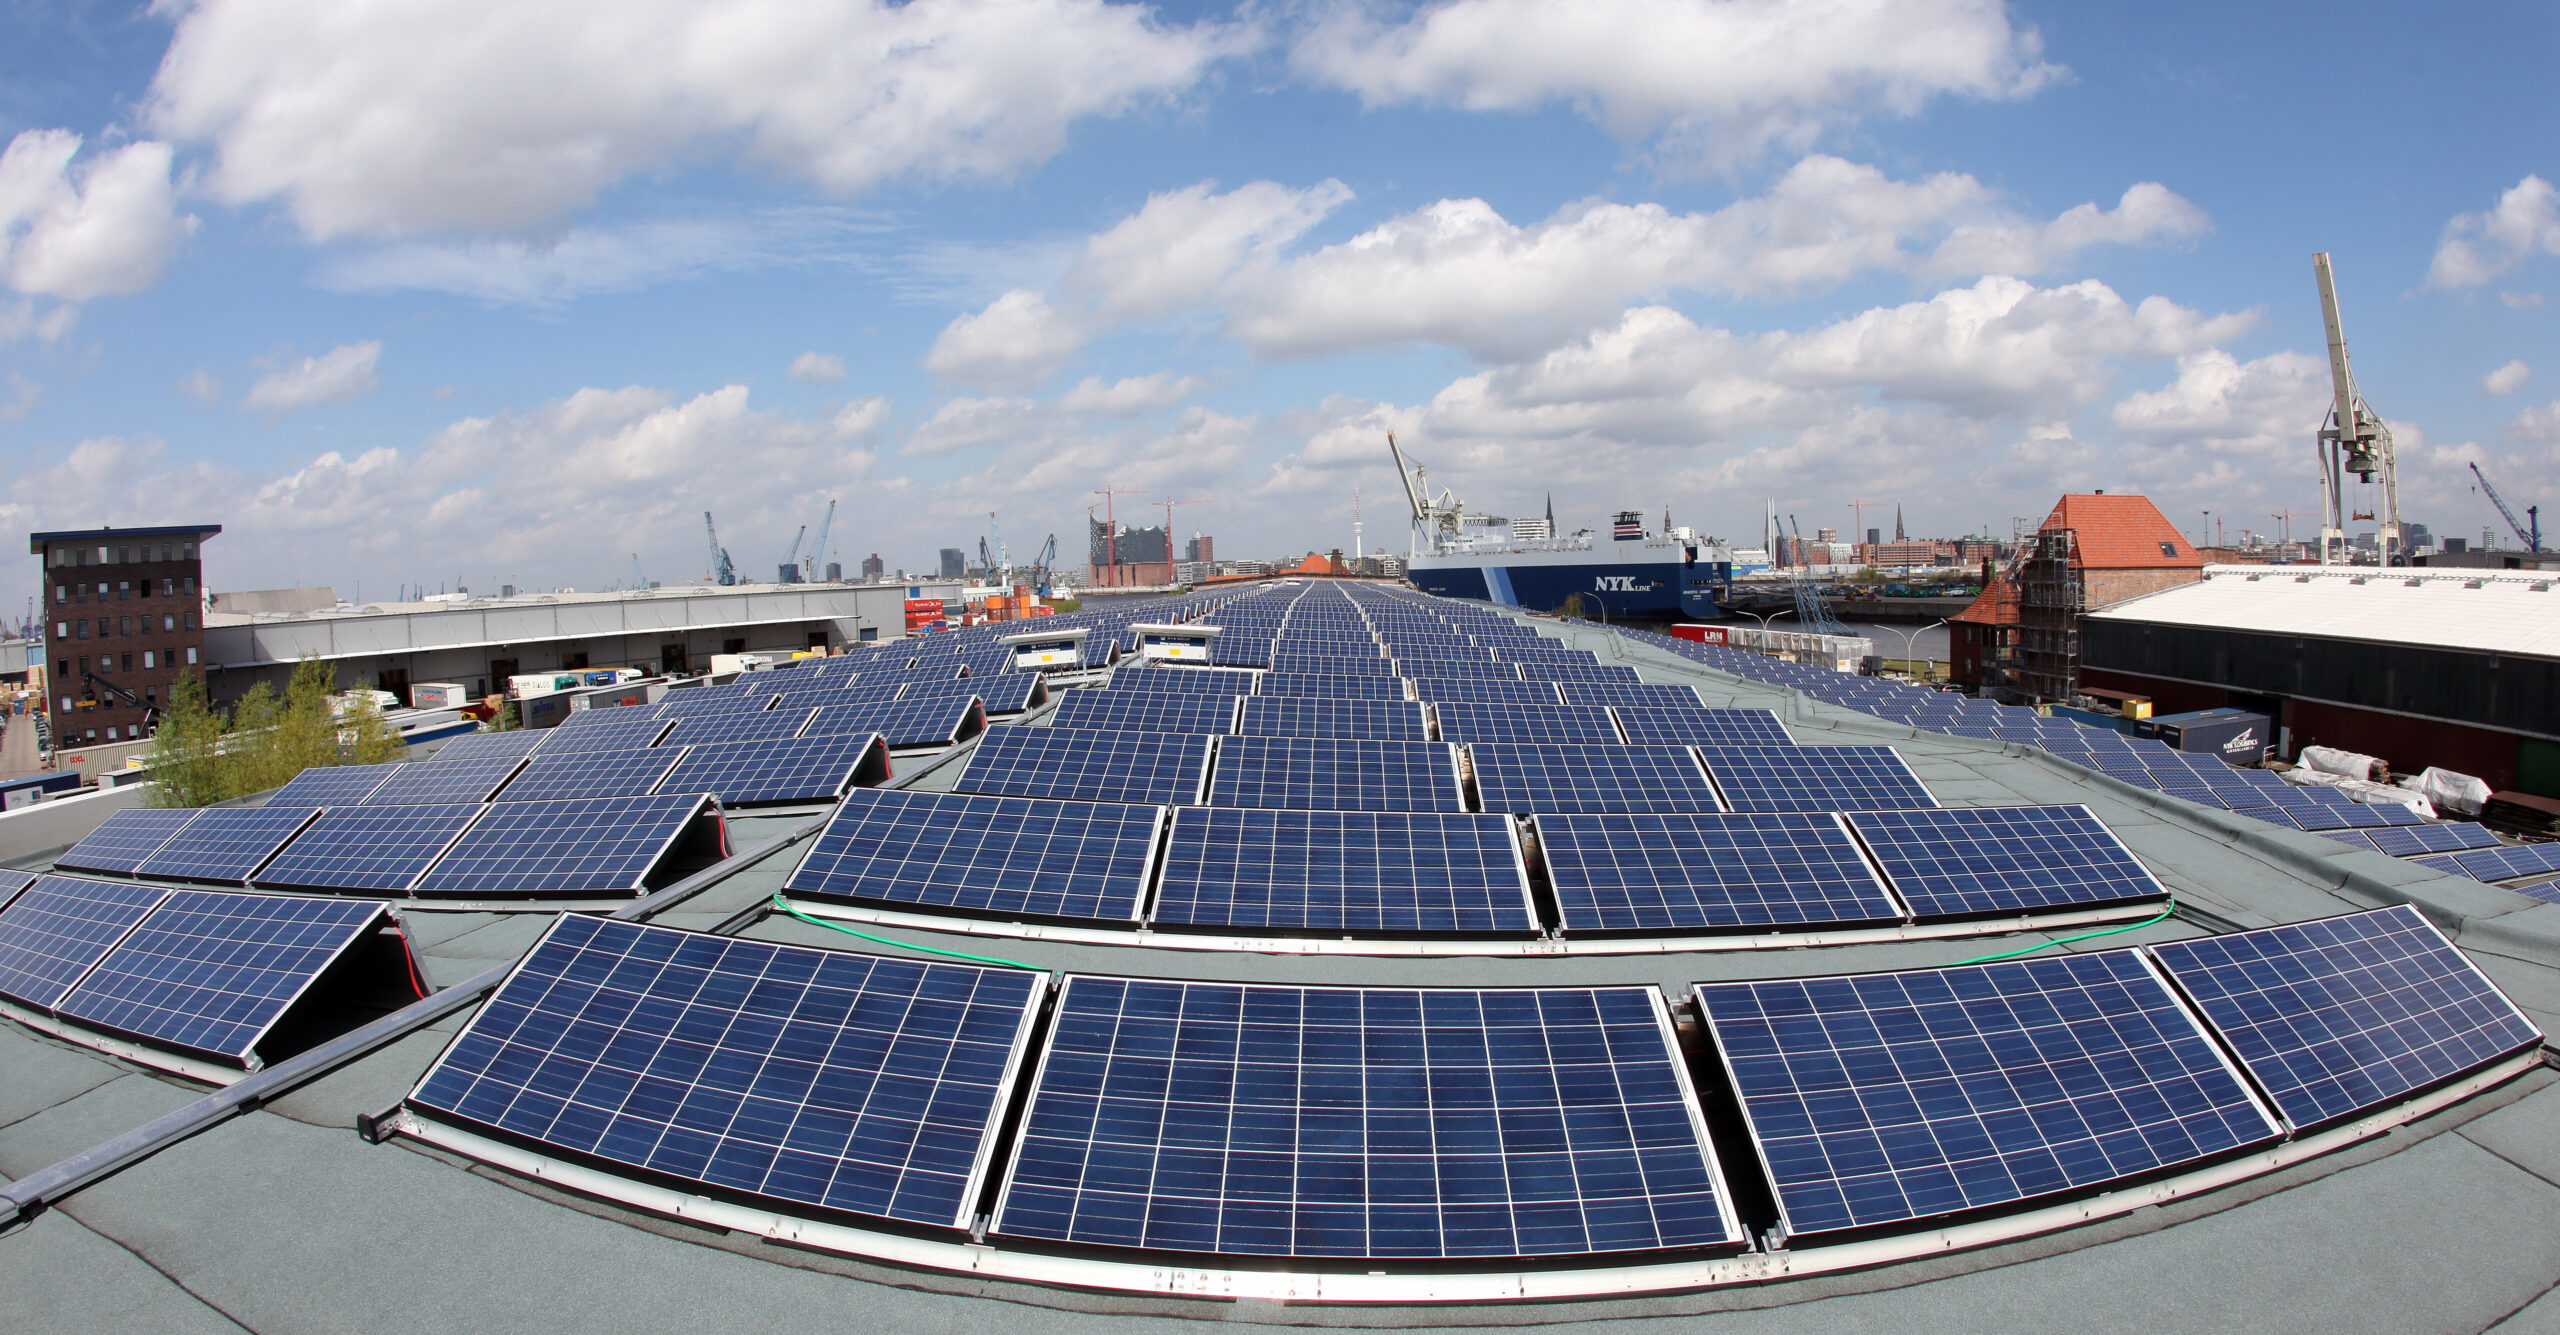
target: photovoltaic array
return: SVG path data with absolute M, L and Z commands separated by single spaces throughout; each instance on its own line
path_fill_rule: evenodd
M 439 762 L 501 758 L 521 758 L 531 753 L 554 736 L 553 730 L 516 729 L 505 731 L 468 734 L 450 739 L 442 744 L 429 759 Z
M 498 803 L 469 825 L 413 888 L 417 895 L 468 896 L 572 896 L 640 893 L 644 879 L 706 806 L 701 795 L 673 795 Z
M 386 906 L 379 902 L 180 889 L 151 911 L 55 1007 L 61 1017 L 186 1053 L 248 1067 L 267 1033 L 330 966 L 383 921 Z
M 37 879 L 37 873 L 0 868 L 0 909 L 4 907 Z
M 1574 932 L 1688 931 L 1779 926 L 1829 927 L 1893 923 L 1904 916 L 1836 815 L 1809 813 L 1647 813 L 1541 814 L 1534 824 L 1565 928 Z
M 1791 746 L 1795 744 L 1773 711 L 1761 709 L 1706 708 L 1694 706 L 1618 705 L 1612 709 L 1628 742 L 1638 744 Z
M 718 744 L 787 739 L 797 737 L 816 712 L 813 707 L 756 713 L 683 717 L 655 744 L 662 749 L 697 744 Z
M 325 808 L 359 803 L 402 766 L 396 764 L 309 767 L 271 794 L 265 806 L 272 808 L 297 807 Z
M 791 1212 L 857 1216 L 951 1229 L 967 1228 L 1016 1064 L 1027 1041 L 1043 977 L 1033 972 L 893 960 L 562 915 L 408 1096 L 407 1106 L 428 1117 L 531 1142 L 570 1158 L 699 1183 Z
M 1433 706 L 1441 740 L 1458 743 L 1490 742 L 1569 746 L 1617 745 L 1623 740 L 1610 710 L 1598 705 L 1530 705 L 1490 702 L 1443 702 Z
M 2167 898 L 2168 891 L 2086 807 L 1999 807 L 1855 812 L 1846 818 L 1915 915 L 1921 918 L 2011 914 L 2039 909 Z
M 1702 1123 L 1692 1107 L 1659 994 L 1645 987 L 1451 990 L 1300 987 L 1142 981 L 1076 976 L 1066 982 L 994 1221 L 999 1235 L 1195 1254 L 1439 1259 L 1584 1255 L 1738 1243 Z
M 874 705 L 830 705 L 819 710 L 802 735 L 811 737 L 849 733 L 877 733 L 891 750 L 946 747 L 979 733 L 985 726 L 984 710 L 974 695 L 891 701 Z
M 50 1010 L 100 959 L 171 892 L 168 888 L 99 881 L 60 875 L 43 875 L 0 911 L 0 997 L 40 1010 Z
M 879 782 L 889 774 L 886 746 L 876 734 L 839 734 L 828 736 L 691 746 L 660 783 L 656 791 L 672 794 L 710 794 L 726 807 L 833 801 L 857 782 Z
M 130 874 L 197 815 L 196 809 L 136 807 L 114 812 L 55 860 L 56 867 L 69 870 Z
M 522 755 L 475 757 L 403 767 L 403 772 L 391 776 L 364 799 L 363 805 L 430 803 L 485 803 L 528 762 Z
M 641 796 L 652 792 L 685 755 L 682 749 L 646 748 L 630 750 L 578 751 L 563 755 L 547 751 L 528 760 L 522 770 L 495 797 L 499 804 L 606 797 Z
M 1195 695 L 1175 692 L 1109 691 L 1070 691 L 1050 716 L 1050 726 L 1094 731 L 1129 731 L 1202 735 L 1232 732 L 1239 697 L 1222 694 Z
M 1516 814 L 1602 812 L 1695 812 L 1724 810 L 1691 748 L 1671 746 L 1563 747 L 1491 743 L 1469 746 L 1482 806 L 1487 811 Z
M 1537 927 L 1521 853 L 1509 819 L 1497 815 L 1185 808 L 1174 812 L 1154 919 L 1159 925 L 1336 933 L 1530 933 Z
M 1553 684 L 1488 677 L 1482 678 L 1415 677 L 1412 688 L 1416 698 L 1427 703 L 1478 702 L 1552 706 L 1562 703 Z
M 636 709 L 616 709 L 577 712 L 553 729 L 553 737 L 542 745 L 539 764 L 565 755 L 622 751 L 653 746 L 673 724 L 671 720 Z
M 1127 921 L 1137 918 L 1161 827 L 1160 807 L 897 790 L 856 789 L 847 796 L 785 887 L 792 894 L 990 913 Z
M 2417 858 L 2419 865 L 2485 882 L 2508 880 L 2560 871 L 2560 843 L 2483 849 Z
M 406 893 L 418 878 L 487 807 L 474 803 L 346 807 L 326 811 L 254 878 L 260 888 L 391 894 Z
M 320 814 L 315 809 L 291 807 L 211 808 L 202 809 L 133 870 L 139 876 L 233 884 L 243 883 Z
M 1729 805 L 1739 811 L 1856 811 L 1937 806 L 1936 802 L 1898 754 L 1889 746 L 1762 746 L 1717 744 L 1700 746 L 1700 753 Z
M 1430 737 L 1422 704 L 1416 702 L 1259 696 L 1243 698 L 1235 731 L 1242 736 L 1325 737 L 1372 740 L 1424 741 Z
M 1218 807 L 1427 812 L 1461 812 L 1466 809 L 1455 748 L 1448 743 L 1317 738 L 1233 737 L 1218 740 L 1207 805 Z
M 1193 735 L 1073 729 L 1052 727 L 992 727 L 980 742 L 955 786 L 956 791 L 1001 795 L 1160 805 L 1188 804 L 1200 802 L 1208 765 L 1210 739 Z

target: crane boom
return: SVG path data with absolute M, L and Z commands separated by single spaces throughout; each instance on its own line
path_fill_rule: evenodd
M 2519 522 L 2516 514 L 2502 494 L 2497 490 L 2475 462 L 2469 465 L 2481 487 L 2518 538 L 2526 543 L 2529 551 L 2538 553 L 2542 551 L 2539 538 L 2538 506 L 2528 507 L 2526 512 L 2531 522 Z
M 817 544 L 806 561 L 807 582 L 815 582 L 820 567 L 824 562 L 827 540 L 837 503 L 836 498 L 831 498 L 819 531 Z
M 2362 398 L 2352 374 L 2330 256 L 2323 251 L 2314 255 L 2315 277 L 2320 298 L 2333 379 L 2333 402 L 2327 422 L 2316 436 L 2325 507 L 2321 560 L 2324 565 L 2342 562 L 2346 556 L 2346 520 L 2350 517 L 2344 494 L 2345 474 L 2352 473 L 2369 485 L 2380 475 L 2382 494 L 2379 510 L 2353 517 L 2377 519 L 2377 557 L 2384 567 L 2405 563 L 2396 487 L 2396 463 L 2390 429 Z
M 737 582 L 736 572 L 729 555 L 718 541 L 715 523 L 711 511 L 705 510 L 704 515 L 712 562 L 712 572 L 714 580 L 719 586 L 731 586 Z

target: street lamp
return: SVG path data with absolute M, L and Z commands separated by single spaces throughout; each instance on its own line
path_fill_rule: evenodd
M 1740 615 L 1753 617 L 1760 622 L 1760 628 L 1766 632 L 1770 620 L 1779 615 L 1786 615 L 1792 609 L 1782 608 L 1777 611 L 1766 614 L 1760 614 L 1747 611 L 1740 611 Z M 1765 641 L 1756 651 L 1766 656 L 1770 651 Z
M 1907 664 L 1911 662 L 1917 635 L 1935 627 L 1947 624 L 1943 618 L 1908 631 L 1895 630 L 1896 634 L 1904 635 L 1906 654 L 1902 661 Z M 1884 629 L 1894 630 L 1891 626 Z

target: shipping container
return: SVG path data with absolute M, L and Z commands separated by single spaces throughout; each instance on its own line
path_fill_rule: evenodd
M 2266 715 L 2232 708 L 2220 708 L 2155 718 L 2150 721 L 2155 736 L 2172 748 L 2189 753 L 2213 753 L 2235 766 L 2254 766 L 2263 763 L 2273 739 L 2274 721 Z
M 451 683 L 418 683 L 410 687 L 413 706 L 420 709 L 444 709 L 459 708 L 471 702 L 472 698 L 462 685 Z

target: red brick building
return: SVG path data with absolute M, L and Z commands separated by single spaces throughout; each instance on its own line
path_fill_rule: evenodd
M 181 673 L 200 666 L 203 639 L 201 543 L 223 531 L 215 524 L 33 533 L 29 549 L 42 557 L 46 606 L 48 692 L 57 747 L 143 738 Z
M 2099 492 L 2065 494 L 2045 520 L 2011 572 L 1995 578 L 1973 604 L 1951 621 L 1951 675 L 1957 680 L 2022 701 L 2068 701 L 2078 692 L 2080 618 L 2084 613 L 2201 579 L 2204 559 L 2147 497 Z

